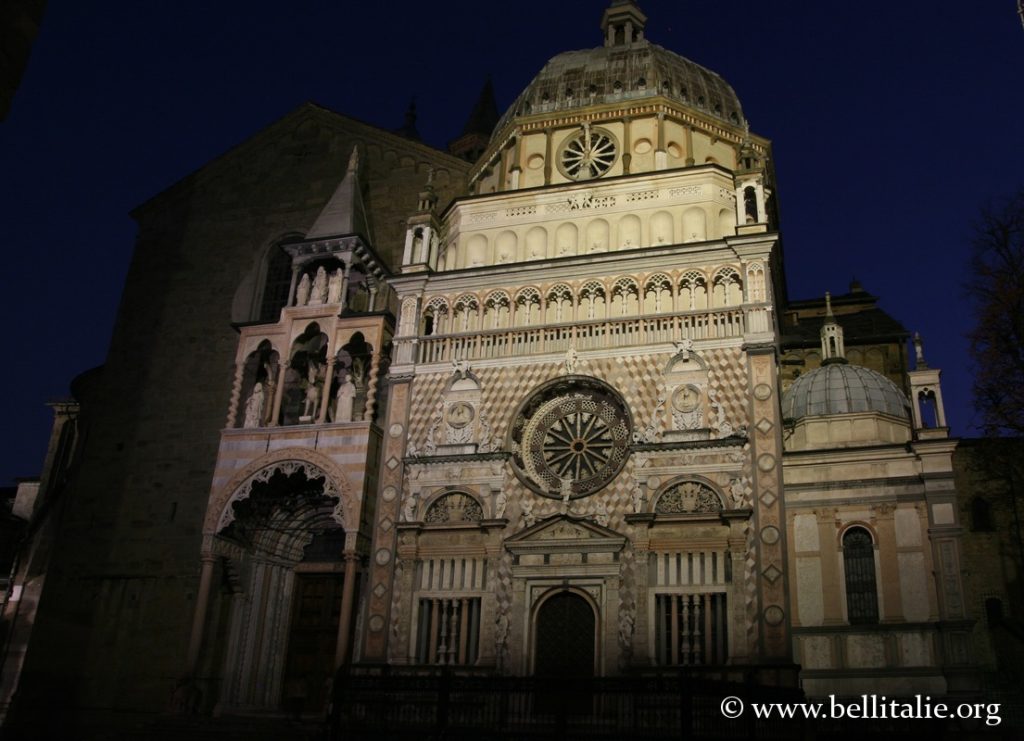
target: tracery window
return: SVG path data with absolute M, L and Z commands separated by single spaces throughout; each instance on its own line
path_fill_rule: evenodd
M 869 532 L 862 527 L 852 527 L 843 535 L 842 542 L 848 618 L 850 624 L 869 624 L 878 622 L 878 605 L 873 541 Z
M 278 321 L 281 309 L 285 306 L 288 300 L 292 273 L 291 258 L 278 244 L 271 247 L 268 260 L 263 292 L 258 317 L 259 321 L 265 323 Z
M 680 282 L 679 301 L 680 301 L 679 310 L 695 310 L 707 308 L 707 283 L 703 275 L 696 271 L 689 271 L 683 275 Z
M 558 323 L 567 322 L 572 320 L 573 297 L 571 289 L 566 284 L 557 284 L 548 291 L 546 299 L 547 315 L 547 323 Z

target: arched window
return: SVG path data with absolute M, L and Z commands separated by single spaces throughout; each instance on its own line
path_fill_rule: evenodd
M 270 253 L 267 259 L 267 268 L 258 318 L 261 323 L 277 322 L 280 316 L 280 311 L 287 304 L 292 275 L 291 258 L 279 245 L 275 245 L 270 248 Z
M 875 569 L 874 547 L 870 533 L 863 528 L 853 527 L 846 531 L 842 540 L 848 619 L 850 624 L 869 624 L 878 622 L 878 606 Z

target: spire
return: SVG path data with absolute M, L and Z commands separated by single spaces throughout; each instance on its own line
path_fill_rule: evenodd
M 821 339 L 822 365 L 833 363 L 846 363 L 843 332 L 842 328 L 835 319 L 832 309 L 830 292 L 825 292 L 825 298 L 826 312 L 820 335 Z
M 475 162 L 483 153 L 486 148 L 493 130 L 499 118 L 491 77 L 487 75 L 486 79 L 476 102 L 459 137 L 448 144 L 449 153 L 470 162 Z
M 647 19 L 645 15 L 633 0 L 613 0 L 602 16 L 601 25 L 605 47 L 626 46 L 636 42 L 643 41 L 643 33 Z
M 415 141 L 421 141 L 420 135 L 416 127 L 416 104 L 415 97 L 413 97 L 406 111 L 403 125 L 394 131 L 396 134 Z
M 345 173 L 335 191 L 306 235 L 307 240 L 358 233 L 370 239 L 369 228 L 363 201 L 360 180 L 360 156 L 358 146 L 354 146 L 350 155 Z

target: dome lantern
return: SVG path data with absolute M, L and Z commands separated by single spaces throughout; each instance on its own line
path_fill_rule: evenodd
M 643 40 L 643 34 L 647 18 L 633 0 L 614 0 L 611 4 L 603 13 L 601 24 L 605 47 L 626 46 Z

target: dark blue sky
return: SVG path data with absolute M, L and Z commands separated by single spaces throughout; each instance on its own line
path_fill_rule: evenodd
M 45 401 L 67 395 L 70 378 L 104 360 L 135 236 L 129 210 L 309 99 L 387 129 L 398 126 L 411 96 L 417 96 L 419 130 L 427 142 L 442 147 L 458 134 L 487 72 L 492 74 L 500 106 L 506 106 L 554 53 L 600 45 L 599 19 L 607 0 L 400 3 L 294 2 L 85 3 L 51 0 L 25 76 L 0 134 L 0 198 L 6 263 L 1 294 L 8 349 L 0 370 L 8 429 L 0 456 L 0 484 L 39 473 L 51 419 Z M 773 140 L 790 295 L 798 297 L 844 292 L 854 276 L 910 329 L 922 332 L 929 363 L 941 368 L 948 415 L 956 435 L 974 434 L 970 389 L 970 358 L 964 335 L 972 323 L 960 289 L 972 219 L 986 200 L 1011 193 L 1024 183 L 1024 34 L 1013 0 L 862 0 L 790 0 L 785 2 L 645 0 L 649 39 L 715 70 L 734 86 L 754 131 Z

